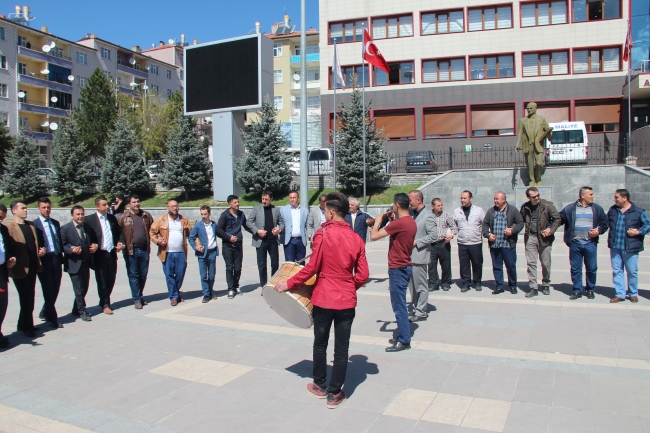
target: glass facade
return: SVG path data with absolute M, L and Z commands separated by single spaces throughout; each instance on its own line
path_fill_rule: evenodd
M 632 0 L 632 37 L 634 44 L 632 51 L 632 67 L 635 67 L 639 62 L 650 59 L 650 0 Z

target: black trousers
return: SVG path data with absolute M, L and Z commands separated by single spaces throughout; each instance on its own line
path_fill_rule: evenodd
M 477 244 L 473 245 L 458 245 L 460 272 L 463 287 L 470 287 L 472 283 L 475 285 L 480 285 L 482 281 L 482 271 L 483 261 L 482 244 Z
M 239 287 L 239 282 L 241 274 L 243 255 L 243 247 L 241 242 L 232 243 L 230 242 L 222 242 L 222 253 L 226 268 L 226 278 L 229 291 L 234 290 Z
M 19 279 L 13 279 L 14 284 L 18 292 L 20 307 L 20 311 L 17 326 L 17 331 L 30 331 L 34 329 L 33 314 L 35 302 L 35 287 L 37 276 L 34 265 L 33 269 L 31 266 L 27 277 Z
M 2 329 L 2 324 L 4 320 L 6 313 L 8 305 L 8 284 L 4 281 L 4 276 L 0 276 L 0 278 L 3 278 L 0 282 L 0 338 L 4 337 L 1 331 Z M 4 264 L 0 266 L 5 266 L 4 272 L 6 276 L 6 267 Z
M 439 287 L 451 288 L 451 244 L 443 240 L 432 244 L 430 252 L 430 261 L 428 266 L 429 286 L 434 288 Z M 440 263 L 441 271 L 441 276 L 440 278 L 437 270 L 438 262 Z
M 99 298 L 99 305 L 102 309 L 105 308 L 110 307 L 110 298 L 116 281 L 117 265 L 117 256 L 115 252 L 108 253 L 107 251 L 98 249 L 94 255 L 95 265 L 95 277 L 97 285 L 97 289 Z
M 58 315 L 55 306 L 56 301 L 58 297 L 60 289 L 63 271 L 62 270 L 62 258 L 58 255 L 49 253 L 41 258 L 43 272 L 38 274 L 39 279 L 43 294 L 44 303 L 40 313 L 50 322 L 58 322 Z
M 313 368 L 314 382 L 321 387 L 327 387 L 327 393 L 338 394 L 342 387 L 346 376 L 351 328 L 355 315 L 355 309 L 334 310 L 314 306 L 312 311 L 314 323 Z M 326 355 L 332 321 L 334 325 L 334 355 L 333 366 L 329 384 L 327 384 L 327 360 Z
M 75 299 L 73 303 L 72 314 L 82 314 L 86 309 L 85 297 L 88 291 L 90 276 L 90 270 L 87 264 L 85 262 L 76 274 L 70 274 L 70 278 L 72 283 Z
M 260 283 L 261 288 L 265 286 L 268 280 L 267 267 L 267 261 L 266 256 L 269 255 L 271 262 L 271 275 L 275 274 L 279 267 L 279 256 L 277 239 L 274 237 L 270 239 L 262 239 L 262 243 L 257 249 L 257 261 Z

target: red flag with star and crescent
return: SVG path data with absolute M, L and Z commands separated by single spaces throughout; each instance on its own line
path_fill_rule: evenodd
M 633 45 L 632 37 L 631 32 L 631 24 L 629 20 L 628 21 L 628 26 L 626 40 L 624 48 L 623 57 L 623 61 L 627 62 L 628 61 L 630 52 Z
M 390 69 L 387 62 L 370 36 L 367 30 L 368 29 L 364 29 L 364 52 L 363 54 L 364 60 L 387 73 L 390 73 Z

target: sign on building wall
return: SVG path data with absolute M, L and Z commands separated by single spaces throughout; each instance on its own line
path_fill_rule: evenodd
M 286 147 L 292 147 L 292 124 L 289 122 L 285 123 L 281 123 L 281 133 L 286 139 Z

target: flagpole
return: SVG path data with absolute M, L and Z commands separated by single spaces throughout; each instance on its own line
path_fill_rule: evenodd
M 363 155 L 363 196 L 364 212 L 367 212 L 366 185 L 366 136 L 365 113 L 365 23 L 361 26 L 363 27 L 362 46 L 362 133 Z
M 631 156 L 631 143 L 632 121 L 631 86 L 631 60 L 632 62 L 631 53 L 632 42 L 631 27 L 631 23 L 628 18 L 628 30 L 626 48 L 628 52 L 628 104 L 628 130 L 627 157 Z
M 334 85 L 334 95 L 333 100 L 334 110 L 333 141 L 333 189 L 336 193 L 337 187 L 337 178 L 336 167 L 337 163 L 336 156 L 336 136 L 337 122 L 337 118 L 336 93 L 338 81 L 335 77 L 336 71 L 332 67 L 332 81 Z M 334 58 L 337 59 L 337 55 L 336 40 L 334 40 Z M 336 68 L 340 67 L 337 63 Z

